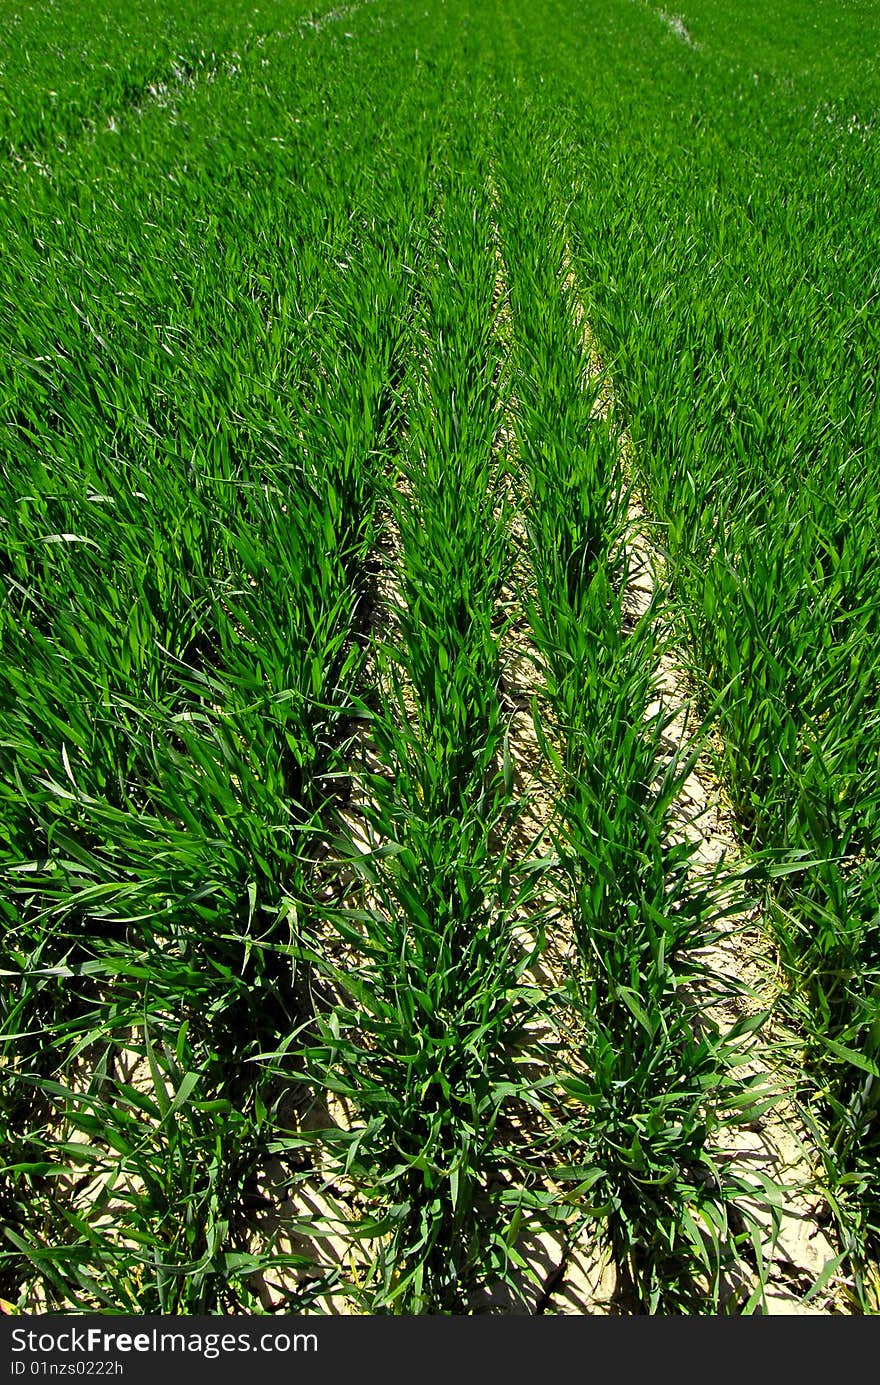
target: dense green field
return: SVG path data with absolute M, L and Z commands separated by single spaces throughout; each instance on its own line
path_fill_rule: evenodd
M 765 1312 L 786 1182 L 719 1156 L 787 1092 L 808 1139 L 814 1206 L 835 1254 L 818 1274 L 790 1265 L 785 1295 L 832 1311 L 876 1312 L 880 1219 L 880 613 L 877 346 L 880 11 L 867 0 L 687 0 L 675 15 L 643 0 L 363 1 L 321 10 L 292 0 L 103 0 L 0 6 L 0 555 L 0 910 L 0 1298 L 19 1311 L 448 1313 L 561 1311 L 526 1247 L 542 1237 L 612 1267 L 613 1303 L 582 1295 L 579 1312 Z M 676 806 L 698 755 L 711 756 L 738 834 L 738 851 L 702 873 Z M 713 945 L 746 917 L 775 1005 L 715 971 Z M 694 702 L 684 742 L 657 685 L 665 657 L 687 666 Z M 659 560 L 646 612 L 631 608 L 642 512 Z

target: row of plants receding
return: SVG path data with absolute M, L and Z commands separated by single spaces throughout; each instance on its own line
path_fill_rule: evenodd
M 258 1058 L 307 1023 L 309 918 L 296 908 L 311 897 L 345 763 L 343 748 L 362 707 L 366 615 L 378 497 L 395 414 L 413 213 L 428 184 L 431 137 L 408 79 L 378 81 L 384 56 L 367 43 L 346 76 L 323 49 L 274 54 L 272 101 L 260 57 L 235 78 L 193 92 L 184 119 L 158 108 L 121 128 L 113 141 L 85 143 L 51 180 L 33 176 L 3 211 L 7 246 L 2 289 L 14 349 L 4 361 L 3 857 L 4 985 L 2 996 L 3 1296 L 68 1308 L 187 1312 L 256 1304 L 248 1275 L 285 1261 L 248 1223 L 248 1203 L 279 1127 L 277 1080 Z M 345 114 L 328 127 L 324 93 L 330 89 Z M 320 1286 L 309 1283 L 295 1301 L 308 1304 Z
M 317 1017 L 321 1042 L 283 1055 L 278 1074 L 300 1061 L 306 1082 L 343 1100 L 353 1116 L 348 1126 L 330 1126 L 311 1135 L 364 1202 L 367 1220 L 349 1231 L 373 1234 L 373 1252 L 354 1299 L 370 1313 L 468 1312 L 470 1294 L 509 1268 L 503 1209 L 510 1138 L 504 1120 L 523 1088 L 513 1063 L 517 1038 L 527 1013 L 527 992 L 518 977 L 512 925 L 524 892 L 503 845 L 513 797 L 502 767 L 497 599 L 508 562 L 506 513 L 496 505 L 501 359 L 493 328 L 495 275 L 487 201 L 473 185 L 484 180 L 485 142 L 461 112 L 450 132 L 432 220 L 425 224 L 405 380 L 406 428 L 387 501 L 395 601 L 376 636 L 376 685 L 358 782 L 373 851 L 353 857 L 364 891 L 334 914 L 334 925 L 351 950 L 342 966 L 319 952 L 311 961 L 341 997 L 327 1015 Z
M 613 30 L 550 16 L 530 51 L 533 119 L 558 131 L 554 172 L 589 316 L 610 367 L 632 439 L 638 477 L 658 522 L 695 677 L 716 709 L 723 745 L 718 761 L 752 861 L 754 890 L 765 894 L 788 984 L 787 1005 L 806 1040 L 800 1090 L 823 1158 L 827 1187 L 861 1302 L 870 1308 L 880 1220 L 877 1104 L 880 1019 L 878 902 L 880 735 L 876 714 L 878 578 L 873 553 L 878 514 L 877 417 L 870 304 L 876 292 L 876 89 L 841 36 L 809 34 L 802 52 L 777 47 L 755 72 L 754 35 L 720 2 L 706 20 L 716 41 L 689 47 L 663 31 L 651 13 L 609 4 L 601 10 Z M 565 62 L 557 65 L 556 21 L 571 35 Z M 597 71 L 601 54 L 603 96 L 583 75 Z
M 743 1027 L 724 1032 L 693 1002 L 702 975 L 699 952 L 715 934 L 722 913 L 718 876 L 697 878 L 692 863 L 695 846 L 673 831 L 674 805 L 694 762 L 686 744 L 671 753 L 664 736 L 674 713 L 657 699 L 659 593 L 637 621 L 626 609 L 632 556 L 628 483 L 622 463 L 618 421 L 598 405 L 602 382 L 593 368 L 568 275 L 565 219 L 553 189 L 552 156 L 546 134 L 523 122 L 502 153 L 499 216 L 512 308 L 521 492 L 534 586 L 527 605 L 550 710 L 536 715 L 550 775 L 558 786 L 556 847 L 566 883 L 575 947 L 574 967 L 555 1002 L 557 1025 L 570 1036 L 559 1077 L 564 1099 L 554 1114 L 553 1150 L 582 1215 L 590 1215 L 611 1249 L 625 1298 L 645 1311 L 715 1311 L 754 1307 L 726 1301 L 735 1264 L 753 1237 L 738 1200 L 747 1190 L 733 1167 L 722 1169 L 716 1153 L 722 1128 L 748 1118 L 759 1094 L 734 1073 Z M 718 979 L 701 993 L 718 1001 Z

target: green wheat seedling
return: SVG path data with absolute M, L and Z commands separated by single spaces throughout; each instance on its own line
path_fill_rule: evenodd
M 856 1189 L 841 1208 L 843 1235 L 857 1251 L 853 1273 L 875 1245 L 877 1124 L 869 1088 L 876 1078 L 877 838 L 876 586 L 871 540 L 877 513 L 877 478 L 869 457 L 876 424 L 868 305 L 872 300 L 870 182 L 877 144 L 860 136 L 848 145 L 835 118 L 804 124 L 803 111 L 818 95 L 814 70 L 793 62 L 792 73 L 746 91 L 733 75 L 714 70 L 712 57 L 687 54 L 648 79 L 656 102 L 637 117 L 638 147 L 610 138 L 611 182 L 576 175 L 603 142 L 593 125 L 574 135 L 572 225 L 591 321 L 610 360 L 649 499 L 661 524 L 681 629 L 688 633 L 695 676 L 720 703 L 721 765 L 747 843 L 766 856 L 779 942 L 807 1049 L 802 1090 L 825 1129 L 826 1175 L 834 1185 Z M 652 41 L 645 31 L 616 62 L 648 72 Z M 686 88 L 693 63 L 708 76 L 715 115 L 709 127 L 704 98 Z M 857 108 L 865 90 L 842 61 L 838 81 Z M 657 119 L 673 100 L 674 120 Z
M 142 174 L 117 191 L 94 227 L 58 217 L 51 242 L 25 248 L 22 220 L 10 215 L 11 244 L 20 246 L 3 287 L 9 304 L 16 278 L 35 267 L 47 290 L 42 304 L 13 318 L 14 353 L 4 376 L 4 568 L 9 599 L 4 611 L 3 699 L 9 730 L 3 743 L 6 958 L 17 996 L 2 1017 L 13 1064 L 4 1074 L 11 1123 L 2 1189 L 8 1214 L 4 1261 L 11 1283 L 38 1285 L 52 1303 L 131 1308 L 138 1298 L 160 1310 L 203 1311 L 252 1300 L 244 1280 L 272 1255 L 247 1251 L 242 1198 L 269 1140 L 265 1076 L 248 1059 L 301 1027 L 308 1010 L 307 969 L 299 962 L 326 833 L 328 808 L 344 783 L 344 744 L 359 709 L 363 654 L 358 639 L 380 477 L 394 419 L 397 262 L 373 231 L 383 192 L 355 159 L 348 188 L 369 184 L 359 237 L 313 169 L 292 194 L 274 146 L 270 196 L 257 208 L 231 191 L 208 211 L 200 176 L 186 184 L 187 218 L 164 200 L 154 162 L 175 166 L 174 127 L 165 147 L 143 143 L 158 110 L 134 124 L 113 149 L 126 162 L 124 139 L 147 157 Z M 181 1021 L 190 1035 L 185 1080 L 206 1095 L 204 1109 L 188 1100 L 174 1114 L 174 1149 L 133 1143 L 129 1098 L 114 1073 L 148 994 L 153 1053 L 173 1052 Z M 74 1211 L 63 1167 L 87 1133 L 111 1187 L 133 1178 L 123 1201 Z M 65 1103 L 65 1083 L 80 1083 L 95 1044 L 108 1055 L 86 1105 Z M 227 91 L 271 131 L 278 114 L 246 77 Z M 354 334 L 372 303 L 375 325 L 342 373 L 334 345 Z M 213 88 L 204 94 L 204 136 L 214 140 Z M 225 157 L 234 156 L 237 123 L 229 111 Z M 58 1129 L 72 1122 L 75 1137 L 57 1152 Z M 88 170 L 96 149 L 87 142 L 75 157 Z M 236 293 L 218 292 L 218 272 L 236 281 Z M 50 205 L 56 192 L 36 182 L 34 196 Z M 309 319 L 327 326 L 318 344 Z M 131 1256 L 131 1238 L 149 1249 Z
M 557 850 L 569 884 L 577 960 L 566 989 L 577 1036 L 569 1070 L 559 1078 L 565 1095 L 564 1137 L 582 1151 L 568 1171 L 588 1212 L 604 1226 L 622 1285 L 650 1313 L 720 1299 L 723 1273 L 736 1259 L 736 1235 L 725 1205 L 733 1190 L 720 1185 L 711 1150 L 711 1135 L 720 1129 L 736 1092 L 714 1027 L 700 1024 L 682 1001 L 681 988 L 701 970 L 688 956 L 707 941 L 715 908 L 710 888 L 692 889 L 687 870 L 693 847 L 672 840 L 670 811 L 691 764 L 679 755 L 664 769 L 663 737 L 672 714 L 651 709 L 656 693 L 656 602 L 631 630 L 623 606 L 626 581 L 626 494 L 612 425 L 595 418 L 595 393 L 584 385 L 585 362 L 562 286 L 563 233 L 536 180 L 529 196 L 544 212 L 558 259 L 549 267 L 534 250 L 529 222 L 519 216 L 510 175 L 502 184 L 501 215 L 514 304 L 525 320 L 515 317 L 519 448 L 527 490 L 525 521 L 536 585 L 530 616 L 551 712 L 537 723 L 549 767 L 559 782 Z

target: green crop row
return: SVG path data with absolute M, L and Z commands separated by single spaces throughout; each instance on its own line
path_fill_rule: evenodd
M 673 834 L 672 806 L 692 766 L 686 746 L 670 756 L 663 741 L 672 713 L 657 702 L 659 596 L 636 621 L 627 610 L 631 528 L 618 422 L 598 409 L 601 380 L 594 375 L 569 275 L 564 220 L 553 192 L 552 149 L 544 131 L 522 124 L 527 139 L 503 150 L 499 213 L 514 321 L 514 378 L 526 528 L 535 590 L 525 598 L 549 704 L 537 722 L 551 780 L 558 785 L 556 846 L 567 883 L 575 948 L 571 974 L 564 980 L 559 1025 L 568 1038 L 560 1078 L 562 1101 L 554 1134 L 555 1153 L 579 1213 L 598 1222 L 611 1249 L 622 1297 L 649 1312 L 692 1311 L 696 1303 L 720 1310 L 731 1270 L 749 1231 L 732 1204 L 743 1183 L 718 1165 L 713 1149 L 726 1123 L 749 1119 L 754 1093 L 729 1075 L 739 1034 L 719 1034 L 716 1024 L 684 999 L 701 970 L 695 959 L 717 928 L 721 909 L 712 880 L 695 880 L 689 868 L 696 847 Z
M 565 62 L 558 63 L 551 22 L 530 56 L 530 106 L 557 134 L 556 184 L 589 317 L 611 370 L 630 432 L 639 481 L 655 515 L 696 677 L 708 702 L 719 697 L 723 773 L 742 832 L 773 886 L 771 904 L 794 1007 L 807 1039 L 804 1091 L 826 1127 L 826 1167 L 850 1247 L 858 1258 L 876 1255 L 878 1218 L 878 858 L 880 731 L 876 709 L 878 581 L 873 557 L 878 501 L 874 302 L 877 290 L 877 81 L 853 26 L 874 21 L 862 7 L 763 6 L 743 34 L 739 9 L 695 4 L 672 29 L 657 8 L 603 5 L 604 27 L 569 19 Z M 605 96 L 583 81 L 601 59 Z
M 525 992 L 517 983 L 511 927 L 518 894 L 501 841 L 510 801 L 500 763 L 502 729 L 497 692 L 499 650 L 494 608 L 507 563 L 504 508 L 497 508 L 495 440 L 499 422 L 499 352 L 493 333 L 494 257 L 487 199 L 471 187 L 471 173 L 485 164 L 484 140 L 455 129 L 448 136 L 464 174 L 443 173 L 430 223 L 422 222 L 409 367 L 404 380 L 405 426 L 396 480 L 388 494 L 391 578 L 398 590 L 391 629 L 377 644 L 378 698 L 368 729 L 377 764 L 362 766 L 363 809 L 375 849 L 357 862 L 366 890 L 361 909 L 343 911 L 337 925 L 358 961 L 329 972 L 345 999 L 322 1022 L 322 1044 L 306 1053 L 309 1077 L 352 1105 L 351 1128 L 325 1131 L 322 1139 L 338 1147 L 381 1241 L 368 1275 L 365 1305 L 371 1312 L 466 1312 L 479 1286 L 505 1270 L 504 1221 L 499 1203 L 505 1145 L 497 1130 L 518 1089 L 511 1049 L 524 1012 Z M 458 101 L 467 100 L 467 88 L 455 86 Z
M 342 89 L 333 49 L 317 30 L 293 51 L 277 46 L 276 101 L 266 102 L 263 62 L 190 93 L 172 115 L 158 108 L 79 148 L 50 179 L 28 174 L 5 205 L 3 435 L 3 638 L 4 1102 L 4 1281 L 9 1295 L 36 1283 L 49 1303 L 162 1311 L 199 1311 L 252 1300 L 246 1277 L 263 1263 L 245 1213 L 274 1123 L 278 1086 L 255 1058 L 308 1021 L 307 970 L 295 960 L 311 938 L 306 911 L 345 768 L 343 749 L 359 714 L 376 506 L 401 365 L 394 344 L 408 205 L 399 195 L 412 144 L 406 79 L 379 87 L 369 46 L 354 62 L 344 120 L 328 122 L 322 86 Z

